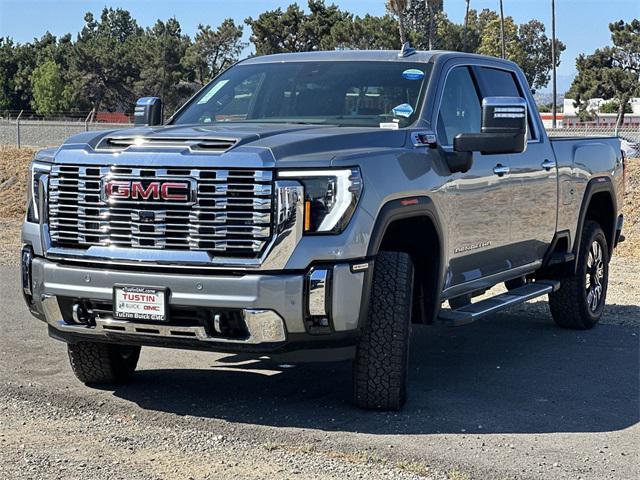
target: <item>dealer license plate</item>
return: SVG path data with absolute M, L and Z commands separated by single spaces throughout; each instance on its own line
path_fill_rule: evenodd
M 114 307 L 113 311 L 114 317 L 118 319 L 135 320 L 167 321 L 167 300 L 166 289 L 134 286 L 114 286 Z

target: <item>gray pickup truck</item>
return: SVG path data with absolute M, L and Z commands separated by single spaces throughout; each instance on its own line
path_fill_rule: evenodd
M 160 346 L 311 360 L 353 359 L 353 398 L 358 407 L 397 410 L 406 400 L 411 324 L 459 325 L 533 298 L 548 294 L 552 317 L 561 328 L 590 329 L 600 320 L 605 302 L 610 257 L 621 236 L 625 161 L 617 138 L 547 138 L 522 71 L 510 61 L 456 52 L 418 52 L 406 46 L 400 51 L 340 51 L 260 56 L 241 61 L 206 86 L 163 124 L 161 100 L 150 96 L 137 102 L 134 128 L 77 134 L 58 148 L 39 151 L 32 164 L 27 214 L 22 233 L 22 286 L 31 313 L 47 323 L 50 336 L 67 343 L 71 367 L 80 380 L 88 385 L 128 381 L 133 375 L 142 346 Z M 506 283 L 507 292 L 473 300 L 500 283 Z

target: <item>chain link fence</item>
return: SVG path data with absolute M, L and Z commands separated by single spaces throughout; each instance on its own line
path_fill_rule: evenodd
M 132 127 L 129 117 L 123 114 L 96 114 L 92 112 L 67 112 L 59 114 L 45 116 L 37 115 L 32 112 L 12 112 L 0 117 L 0 145 L 8 145 L 38 147 L 56 146 L 62 144 L 69 136 L 86 131 L 101 130 L 111 130 Z

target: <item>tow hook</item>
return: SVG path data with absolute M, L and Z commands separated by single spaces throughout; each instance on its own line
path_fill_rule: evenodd
M 89 324 L 91 318 L 94 313 L 84 305 L 80 303 L 75 303 L 72 308 L 72 317 L 74 322 L 80 324 Z

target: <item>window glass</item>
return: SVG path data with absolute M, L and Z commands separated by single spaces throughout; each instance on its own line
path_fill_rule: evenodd
M 512 72 L 496 69 L 484 67 L 480 67 L 480 71 L 483 81 L 483 93 L 487 96 L 500 96 L 521 97 L 521 94 L 518 88 Z
M 445 84 L 438 117 L 438 136 L 445 145 L 452 145 L 454 137 L 460 133 L 479 133 L 481 124 L 481 110 L 479 98 L 473 80 L 467 67 L 458 67 L 450 71 Z
M 481 76 L 482 91 L 484 96 L 498 96 L 523 97 L 513 72 L 487 67 L 480 67 L 479 71 Z M 528 138 L 530 141 L 533 137 L 533 133 L 531 111 L 528 114 Z
M 324 61 L 320 62 L 291 62 L 239 65 L 231 68 L 202 90 L 196 99 L 174 119 L 174 124 L 229 122 L 306 123 L 354 126 L 378 126 L 382 123 L 404 127 L 414 122 L 419 114 L 421 92 L 429 76 L 431 65 L 422 63 L 365 61 L 359 62 Z

